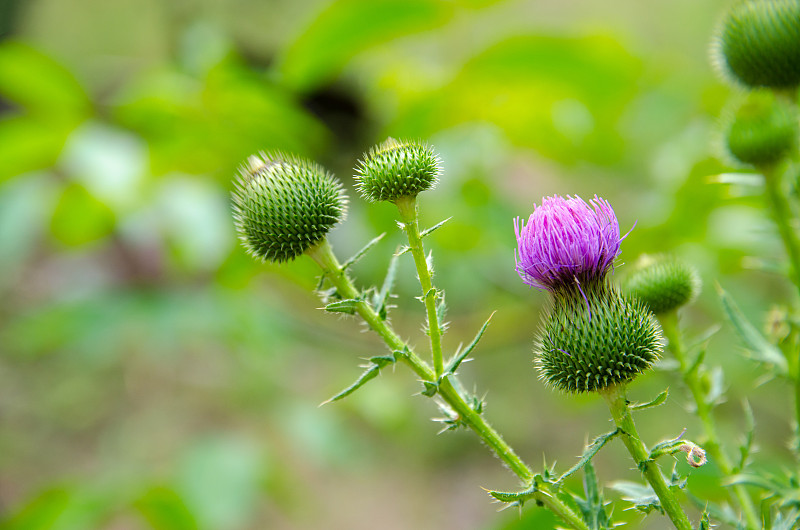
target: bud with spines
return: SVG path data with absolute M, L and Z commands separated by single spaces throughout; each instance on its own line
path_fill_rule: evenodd
M 713 47 L 718 65 L 724 74 L 729 75 L 739 82 L 751 88 L 764 87 L 779 89 L 791 89 L 800 85 L 800 0 L 745 0 L 734 5 L 727 14 L 720 26 L 714 41 Z
M 660 324 L 641 302 L 623 295 L 605 280 L 592 285 L 561 290 L 553 298 L 553 306 L 545 318 L 535 347 L 536 361 L 541 378 L 549 385 L 566 392 L 575 393 L 598 391 L 613 385 L 626 383 L 648 369 L 664 350 Z
M 295 156 L 277 152 L 251 156 L 240 169 L 232 196 L 235 225 L 242 243 L 248 253 L 261 261 L 284 262 L 294 259 L 325 238 L 328 231 L 346 216 L 347 199 L 340 182 L 318 164 Z
M 725 141 L 730 154 L 741 163 L 758 167 L 768 166 L 777 163 L 798 148 L 798 114 L 792 105 L 778 98 L 769 91 L 757 91 L 749 94 L 725 120 Z
M 387 201 L 395 203 L 398 199 L 414 197 L 421 192 L 429 189 L 436 185 L 441 172 L 441 161 L 432 148 L 422 142 L 390 139 L 371 149 L 357 164 L 355 178 L 357 183 L 356 188 L 363 198 L 371 202 Z
M 700 292 L 701 286 L 699 275 L 694 267 L 676 258 L 665 256 L 645 256 L 640 258 L 636 268 L 630 275 L 625 283 L 625 291 L 635 298 L 640 300 L 653 312 L 657 314 L 663 314 L 677 309 L 692 302 Z

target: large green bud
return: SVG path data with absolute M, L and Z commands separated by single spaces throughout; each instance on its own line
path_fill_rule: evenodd
M 730 154 L 737 160 L 742 163 L 759 167 L 776 163 L 798 148 L 798 114 L 790 104 L 778 98 L 769 91 L 757 91 L 750 94 L 725 120 L 725 141 Z
M 793 88 L 800 85 L 800 0 L 745 0 L 734 5 L 727 14 L 719 28 L 713 45 L 717 56 L 716 60 L 723 71 L 748 87 Z
M 649 368 L 660 355 L 663 349 L 661 328 L 654 316 L 640 301 L 623 296 L 613 287 L 604 281 L 593 286 L 576 287 L 554 296 L 553 306 L 544 320 L 541 333 L 535 346 L 536 361 L 541 377 L 547 384 L 566 392 L 577 393 L 602 390 L 607 387 L 629 381 Z
M 322 240 L 331 228 L 345 217 L 347 200 L 340 182 L 318 164 L 297 157 L 277 152 L 251 156 L 241 168 L 232 194 L 235 225 L 243 245 L 249 254 L 263 261 L 282 262 L 294 259 Z
M 631 274 L 625 283 L 625 291 L 633 297 L 640 300 L 653 312 L 658 314 L 677 309 L 693 301 L 700 292 L 701 284 L 699 275 L 694 267 L 682 261 L 667 256 L 643 256 L 639 261 L 637 268 Z
M 401 198 L 414 197 L 418 194 L 435 186 L 441 171 L 439 158 L 432 148 L 421 142 L 401 140 L 390 138 L 383 143 L 373 148 L 358 162 L 355 175 L 358 192 L 367 200 L 371 202 L 387 201 L 394 202 Z

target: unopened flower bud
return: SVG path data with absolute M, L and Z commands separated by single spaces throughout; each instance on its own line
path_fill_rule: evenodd
M 343 219 L 346 213 L 347 200 L 340 182 L 319 165 L 304 159 L 280 153 L 263 154 L 251 156 L 241 168 L 232 195 L 235 226 L 243 245 L 249 254 L 263 261 L 283 262 L 296 258 L 324 238 L 330 229 Z
M 775 97 L 772 93 L 765 91 L 750 93 L 747 98 L 730 116 L 725 131 L 725 138 L 728 149 L 733 157 L 741 163 L 757 166 L 771 165 L 779 161 L 798 147 L 798 114 L 791 105 Z
M 657 314 L 677 309 L 693 301 L 700 292 L 701 282 L 698 274 L 694 267 L 682 261 L 664 256 L 643 256 L 639 261 L 638 266 L 625 282 L 625 291 L 635 298 L 640 300 L 653 312 Z
M 401 198 L 412 197 L 435 186 L 441 173 L 440 160 L 431 147 L 416 141 L 400 141 L 390 138 L 383 143 L 371 149 L 357 165 L 356 174 L 357 189 L 363 198 L 371 202 L 387 201 L 394 202 Z
M 534 349 L 540 376 L 547 384 L 566 392 L 577 393 L 601 390 L 609 386 L 627 382 L 648 369 L 664 350 L 661 329 L 652 313 L 639 301 L 622 296 L 616 289 L 604 282 L 588 289 L 575 288 L 560 291 L 553 299 L 553 306 L 543 323 L 541 334 Z
M 748 87 L 793 88 L 800 85 L 800 0 L 747 0 L 735 4 L 727 14 L 719 28 L 713 46 L 717 62 L 723 71 Z

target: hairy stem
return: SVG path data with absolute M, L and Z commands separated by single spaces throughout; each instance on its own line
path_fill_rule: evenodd
M 786 194 L 782 186 L 781 175 L 776 166 L 759 168 L 764 175 L 767 198 L 790 262 L 790 278 L 800 291 L 800 246 L 795 229 L 792 225 L 792 209 Z M 794 380 L 795 414 L 795 422 L 800 433 L 800 351 L 798 351 L 793 359 L 789 359 L 789 364 L 799 368 L 792 375 Z
M 419 230 L 416 197 L 400 197 L 396 202 L 408 238 L 410 250 L 413 256 L 422 290 L 422 299 L 426 307 L 428 326 L 434 370 L 437 379 L 443 375 L 443 356 L 441 342 L 441 333 L 436 310 L 436 292 L 433 288 L 431 274 L 427 263 Z
M 529 485 L 533 481 L 534 473 L 485 419 L 470 406 L 449 379 L 456 376 L 451 375 L 442 379 L 439 385 L 439 395 L 460 417 L 497 455 L 520 480 Z M 424 381 L 435 383 L 438 379 L 428 364 L 416 355 L 412 348 L 388 325 L 366 301 L 361 301 L 356 304 L 356 311 L 364 320 L 383 340 L 391 350 L 408 352 L 400 358 Z M 358 298 L 359 293 L 350 279 L 342 268 L 326 239 L 319 244 L 308 250 L 307 254 L 320 266 L 324 274 L 335 287 L 343 298 L 352 299 Z M 535 498 L 558 516 L 564 523 L 577 530 L 589 530 L 587 523 L 569 507 L 556 497 L 549 484 L 540 484 L 540 490 L 536 492 Z
M 691 368 L 683 343 L 679 326 L 677 312 L 673 310 L 667 313 L 659 315 L 664 333 L 669 342 L 669 347 L 673 355 L 679 363 L 683 381 L 689 389 L 695 402 L 697 414 L 701 421 L 705 431 L 706 439 L 703 445 L 724 475 L 730 476 L 733 472 L 733 466 L 727 455 L 721 448 L 711 405 L 706 401 L 702 383 L 699 376 L 699 371 Z M 745 521 L 747 529 L 754 530 L 761 526 L 752 500 L 745 487 L 739 483 L 731 486 L 741 508 Z
M 638 467 L 650 484 L 660 501 L 662 507 L 677 529 L 682 530 L 693 530 L 690 521 L 669 487 L 655 461 L 650 459 L 648 450 L 640 438 L 630 412 L 630 408 L 625 395 L 625 389 L 623 385 L 612 385 L 599 391 L 607 403 L 615 423 L 621 431 L 622 440 Z

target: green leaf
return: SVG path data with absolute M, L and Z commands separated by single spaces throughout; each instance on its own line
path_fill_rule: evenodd
M 454 356 L 448 363 L 445 369 L 445 374 L 454 374 L 458 367 L 476 346 L 483 335 L 492 318 L 496 312 L 495 310 L 485 322 L 471 343 L 461 352 L 457 352 Z
M 782 375 L 787 375 L 788 367 L 786 359 L 778 349 L 766 340 L 763 336 L 744 316 L 731 296 L 718 285 L 717 290 L 725 312 L 726 316 L 733 326 L 737 334 L 755 360 L 771 365 Z
M 554 483 L 559 483 L 579 470 L 590 463 L 592 458 L 611 440 L 620 433 L 620 429 L 615 429 L 615 430 L 601 435 L 595 438 L 590 444 L 586 446 L 580 458 L 577 463 L 558 478 Z
M 351 394 L 368 382 L 378 376 L 381 368 L 378 364 L 372 364 L 364 371 L 354 383 L 332 397 L 322 403 L 321 405 L 325 405 L 339 400 Z
M 138 500 L 134 504 L 154 530 L 198 530 L 198 524 L 182 499 L 176 492 L 168 488 L 156 486 L 150 489 Z
M 738 466 L 735 471 L 740 472 L 745 468 L 748 459 L 751 452 L 754 436 L 755 422 L 753 413 L 748 401 L 745 398 L 742 402 L 742 408 L 744 413 L 746 429 L 744 439 L 741 445 L 739 446 L 740 458 Z
M 344 313 L 352 315 L 356 312 L 359 303 L 363 301 L 360 299 L 345 299 L 328 304 L 323 308 L 329 312 L 340 313 Z
M 444 321 L 448 308 L 444 296 L 444 292 L 442 292 L 440 300 L 436 307 L 437 321 L 440 329 L 444 330 L 448 327 Z
M 608 530 L 611 526 L 595 471 L 591 461 L 585 463 L 584 472 L 584 491 L 586 498 L 582 499 L 575 496 L 573 499 L 580 510 L 582 516 L 591 530 Z
M 356 55 L 381 43 L 388 42 L 401 36 L 416 33 L 439 26 L 449 20 L 454 12 L 452 4 L 435 0 L 340 0 L 329 3 L 326 7 L 287 49 L 279 65 L 285 84 L 301 91 L 312 89 L 331 80 Z
M 40 530 L 46 530 L 54 527 L 60 517 L 66 512 L 73 497 L 73 492 L 62 488 L 53 488 L 42 492 L 24 505 L 21 510 L 8 517 L 4 517 L 0 526 L 4 530 Z
M 665 403 L 668 397 L 668 390 L 670 389 L 666 389 L 657 396 L 649 402 L 641 404 L 634 404 L 629 407 L 633 411 L 638 411 L 646 409 L 655 407 Z
M 453 218 L 451 217 L 448 218 L 429 228 L 424 230 L 420 233 L 420 239 L 422 239 L 436 230 Z
M 111 209 L 93 196 L 84 188 L 77 184 L 70 184 L 64 190 L 55 208 L 51 222 L 51 233 L 57 240 L 66 245 L 73 246 L 80 246 L 103 238 L 111 234 L 115 223 L 115 217 Z
M 709 513 L 707 509 L 702 512 L 700 523 L 699 530 L 711 530 L 711 526 L 709 518 Z
M 390 260 L 385 278 L 382 286 L 379 292 L 373 297 L 372 304 L 373 308 L 377 311 L 382 320 L 387 320 L 388 312 L 387 302 L 390 296 L 395 283 L 398 263 L 397 255 L 393 255 Z
M 484 490 L 492 497 L 498 501 L 515 505 L 521 506 L 528 500 L 534 497 L 539 490 L 535 479 L 527 489 L 517 492 L 507 492 L 491 490 Z
M 650 486 L 627 481 L 618 481 L 611 484 L 610 487 L 622 495 L 624 500 L 633 504 L 636 509 L 645 513 L 649 513 L 654 510 L 664 513 L 657 496 Z
M 437 393 L 439 388 L 438 383 L 427 381 L 423 381 L 424 390 L 421 392 L 423 396 L 432 397 Z
M 346 270 L 354 264 L 378 243 L 387 234 L 384 232 L 370 241 L 361 249 L 357 253 L 347 260 L 341 265 L 341 270 L 344 271 Z

